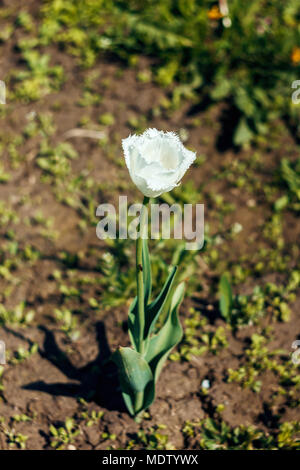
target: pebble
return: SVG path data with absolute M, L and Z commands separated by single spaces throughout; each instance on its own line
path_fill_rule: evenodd
M 208 379 L 204 379 L 201 384 L 202 388 L 207 389 L 211 388 L 210 387 L 210 381 Z

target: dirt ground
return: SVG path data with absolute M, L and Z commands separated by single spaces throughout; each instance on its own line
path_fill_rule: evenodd
M 171 112 L 165 104 L 170 91 L 151 83 L 143 83 L 137 77 L 137 68 L 126 67 L 112 57 L 100 56 L 92 70 L 95 75 L 91 91 L 102 99 L 85 107 L 79 106 L 90 71 L 79 69 L 75 59 L 55 46 L 48 46 L 44 51 L 50 54 L 52 63 L 62 65 L 66 79 L 60 90 L 31 103 L 8 99 L 0 122 L 1 170 L 11 176 L 0 184 L 0 217 L 1 243 L 0 300 L 8 313 L 24 302 L 24 311 L 18 318 L 0 313 L 0 339 L 5 341 L 8 359 L 0 378 L 0 449 L 18 448 L 47 449 L 55 447 L 83 449 L 165 448 L 186 449 L 198 448 L 203 436 L 203 425 L 194 424 L 188 433 L 186 422 L 199 423 L 211 418 L 215 423 L 225 422 L 229 429 L 253 426 L 267 436 L 276 436 L 282 423 L 299 421 L 299 375 L 288 376 L 285 382 L 272 368 L 263 366 L 264 357 L 257 355 L 256 363 L 261 387 L 256 391 L 240 382 L 228 380 L 228 369 L 236 370 L 245 365 L 252 335 L 259 334 L 266 338 L 269 351 L 282 350 L 275 358 L 284 367 L 291 362 L 291 343 L 300 336 L 299 289 L 288 303 L 291 313 L 290 320 L 285 322 L 274 316 L 271 305 L 258 322 L 235 328 L 222 318 L 218 304 L 218 282 L 222 271 L 235 272 L 242 267 L 246 276 L 234 277 L 233 289 L 236 294 L 250 294 L 257 285 L 263 287 L 268 281 L 285 286 L 291 272 L 299 267 L 297 242 L 300 226 L 295 212 L 287 211 L 283 213 L 282 234 L 266 237 L 265 226 L 272 216 L 273 200 L 282 193 L 274 178 L 282 157 L 296 158 L 299 149 L 282 122 L 275 122 L 269 136 L 256 144 L 255 148 L 234 149 L 227 144 L 222 122 L 226 108 L 217 106 L 203 110 L 193 102 L 186 101 L 180 108 Z M 133 269 L 134 251 L 133 241 L 128 244 L 129 256 L 119 268 L 115 248 L 96 238 L 94 210 L 101 202 L 116 202 L 119 195 L 126 194 L 132 202 L 140 200 L 140 195 L 131 182 L 123 162 L 121 139 L 144 127 L 174 130 L 185 136 L 185 145 L 197 152 L 200 163 L 194 166 L 183 180 L 184 186 L 192 180 L 199 202 L 205 203 L 205 219 L 210 228 L 210 235 L 222 237 L 225 243 L 209 246 L 195 261 L 196 266 L 189 280 L 191 288 L 179 312 L 185 331 L 190 328 L 188 320 L 196 312 L 206 322 L 198 324 L 195 341 L 203 346 L 202 333 L 215 334 L 219 327 L 226 333 L 227 345 L 215 351 L 209 348 L 199 355 L 181 353 L 186 337 L 165 366 L 158 384 L 157 397 L 141 423 L 137 424 L 127 413 L 119 389 L 117 371 L 108 358 L 118 345 L 128 345 L 127 310 L 135 288 L 131 286 L 128 300 L 103 307 L 104 292 L 108 289 L 101 263 L 104 252 L 113 253 L 112 263 L 126 275 L 128 264 Z M 77 153 L 77 158 L 68 160 L 69 172 L 40 167 L 41 143 L 46 140 L 51 150 L 61 143 L 70 143 Z M 12 69 L 23 70 L 24 66 L 15 47 L 23 32 L 18 30 L 13 37 L 1 45 L 0 78 Z M 78 127 L 95 129 L 106 134 L 104 141 L 83 137 L 66 138 L 66 132 Z M 57 309 L 70 311 L 77 324 L 70 327 L 55 313 Z M 65 427 L 68 420 L 72 420 L 70 435 L 55 435 L 54 429 Z M 142 59 L 138 65 L 138 71 L 151 70 L 151 59 Z M 25 130 L 30 122 L 37 122 L 38 131 L 28 136 Z M 99 124 L 99 117 L 106 114 L 114 117 L 110 124 Z M 51 114 L 52 124 L 42 125 L 39 116 Z M 76 178 L 91 179 L 91 187 L 75 182 Z M 238 222 L 243 229 L 233 237 L 232 226 Z M 34 311 L 34 318 L 28 322 L 23 315 L 29 311 Z M 246 177 L 246 186 L 236 184 L 241 177 Z M 275 245 L 278 237 L 283 237 L 284 245 Z M 203 381 L 209 381 L 209 389 L 203 388 Z M 259 164 L 251 166 L 259 153 Z M 165 258 L 163 249 L 158 257 Z M 261 249 L 267 253 L 263 259 Z

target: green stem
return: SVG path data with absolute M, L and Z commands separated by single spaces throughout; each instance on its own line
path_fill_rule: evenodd
M 149 200 L 149 198 L 145 196 L 144 199 L 140 217 L 139 232 L 139 236 L 136 242 L 136 260 L 137 282 L 137 290 L 138 308 L 139 330 L 139 337 L 138 350 L 142 355 L 144 352 L 144 332 L 145 320 L 144 297 L 144 290 L 143 267 L 142 251 L 143 249 L 143 239 L 145 235 L 145 228 L 147 220 L 147 207 Z

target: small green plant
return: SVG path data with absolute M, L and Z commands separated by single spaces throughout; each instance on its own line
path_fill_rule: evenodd
M 126 450 L 136 449 L 140 448 L 150 450 L 168 450 L 172 449 L 172 446 L 168 444 L 168 436 L 162 432 L 166 429 L 166 425 L 158 425 L 154 427 L 147 430 L 139 430 L 135 438 L 130 441 L 127 445 Z
M 265 336 L 254 333 L 251 337 L 251 345 L 245 352 L 246 363 L 236 370 L 230 369 L 228 371 L 228 382 L 237 382 L 243 387 L 249 388 L 255 392 L 259 392 L 261 390 L 262 382 L 260 379 L 261 374 L 266 371 L 270 371 L 279 376 L 279 382 L 283 384 L 291 384 L 297 386 L 298 382 L 297 373 L 297 368 L 290 360 L 283 364 L 279 361 L 280 356 L 288 356 L 287 352 L 280 349 L 269 351 L 267 345 L 266 347 L 267 340 Z
M 29 416 L 25 414 L 17 414 L 12 417 L 12 420 L 18 423 L 21 422 L 28 422 L 32 421 L 32 418 Z
M 53 425 L 50 426 L 49 429 L 50 432 L 53 437 L 53 439 L 50 446 L 58 450 L 64 449 L 68 444 L 72 444 L 77 436 L 80 434 L 80 430 L 76 428 L 73 418 L 66 418 L 64 426 L 61 426 L 57 428 Z
M 225 320 L 229 322 L 231 316 L 232 310 L 233 300 L 233 296 L 230 284 L 228 278 L 225 274 L 223 274 L 220 280 L 219 288 L 220 296 L 220 310 Z
M 12 223 L 14 224 L 18 223 L 19 219 L 17 214 L 2 201 L 0 201 L 0 227 L 6 226 L 7 224 Z
M 31 323 L 34 317 L 34 310 L 29 310 L 25 313 L 25 302 L 22 302 L 13 309 L 9 310 L 6 309 L 3 304 L 0 304 L 0 324 L 5 325 L 16 325 L 25 326 Z
M 279 432 L 277 438 L 278 448 L 283 450 L 287 449 L 294 450 L 300 449 L 300 425 L 299 421 L 295 421 L 291 422 L 285 422 L 280 425 Z
M 26 447 L 26 442 L 28 438 L 29 437 L 19 433 L 18 434 L 14 428 L 10 428 L 2 421 L 0 424 L 0 431 L 2 431 L 7 440 L 8 443 L 10 447 L 16 447 L 24 450 Z
M 87 411 L 82 412 L 80 417 L 86 421 L 86 426 L 89 427 L 93 426 L 99 423 L 105 412 L 101 411 L 92 410 L 90 413 Z
M 26 11 L 21 11 L 17 17 L 16 20 L 16 25 L 23 28 L 27 31 L 29 32 L 32 31 L 34 23 L 33 24 L 33 20 L 30 14 Z
M 187 317 L 184 322 L 185 326 L 183 338 L 179 345 L 178 350 L 170 355 L 171 360 L 177 361 L 180 360 L 190 361 L 193 356 L 200 356 L 208 352 L 216 355 L 220 353 L 220 351 L 228 346 L 225 330 L 221 325 L 214 331 L 211 330 L 206 318 L 193 308 L 191 308 Z
M 104 289 L 102 301 L 102 305 L 105 307 L 113 307 L 119 305 L 123 302 L 126 302 L 126 298 L 132 296 L 135 283 L 135 272 L 133 268 L 129 268 L 125 273 L 122 267 L 123 262 L 129 260 L 129 256 L 127 244 L 122 242 L 122 240 L 113 240 L 112 248 L 114 249 L 114 253 L 106 252 L 102 255 L 99 263 L 99 267 L 104 276 L 102 283 Z
M 99 123 L 105 126 L 109 126 L 113 125 L 115 121 L 114 116 L 110 113 L 103 113 L 99 118 Z
M 23 53 L 23 58 L 29 70 L 14 72 L 12 75 L 15 82 L 14 93 L 15 98 L 26 102 L 38 100 L 51 92 L 59 89 L 64 79 L 64 75 L 62 67 L 58 65 L 54 66 L 49 66 L 50 56 L 46 54 L 42 55 L 36 50 L 30 49 L 26 49 Z
M 17 364 L 21 363 L 29 358 L 33 355 L 37 353 L 38 349 L 38 345 L 37 343 L 33 343 L 27 350 L 22 347 L 20 347 L 11 355 L 8 350 L 7 355 L 7 362 L 13 364 Z
M 54 310 L 55 316 L 57 320 L 61 325 L 61 330 L 65 332 L 68 337 L 73 341 L 75 341 L 79 338 L 80 334 L 79 330 L 75 329 L 77 328 L 77 320 L 69 309 L 65 308 L 61 309 L 56 309 Z
M 67 176 L 70 172 L 70 160 L 77 158 L 77 153 L 71 145 L 71 144 L 65 142 L 58 144 L 54 149 L 49 145 L 47 141 L 42 141 L 40 151 L 38 155 L 37 161 L 37 165 L 47 174 L 51 175 L 54 182 L 56 178 L 57 179 L 61 179 Z
M 253 290 L 252 294 L 248 295 L 233 295 L 232 289 L 226 274 L 222 275 L 219 285 L 219 306 L 221 314 L 228 324 L 234 327 L 245 325 L 257 324 L 261 318 L 271 314 L 273 319 L 285 322 L 289 321 L 291 312 L 288 303 L 295 301 L 295 292 L 298 288 L 300 284 L 299 270 L 293 270 L 290 274 L 288 282 L 284 285 L 277 285 L 273 283 L 266 283 L 264 287 L 256 286 Z
M 286 422 L 280 425 L 278 433 L 274 432 L 270 435 L 254 426 L 247 426 L 241 425 L 236 427 L 232 427 L 222 420 L 219 421 L 208 418 L 198 422 L 186 422 L 183 431 L 187 439 L 191 439 L 192 441 L 196 441 L 195 447 L 200 449 L 207 450 L 264 450 L 287 449 L 285 450 L 300 449 L 300 444 L 299 434 L 300 428 L 298 422 Z
M 300 157 L 293 163 L 285 158 L 280 161 L 279 178 L 287 190 L 285 194 L 275 201 L 274 207 L 276 211 L 280 211 L 287 207 L 289 207 L 295 211 L 299 211 L 300 207 Z

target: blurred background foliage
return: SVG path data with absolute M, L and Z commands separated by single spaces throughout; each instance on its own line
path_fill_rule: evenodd
M 118 57 L 133 67 L 141 55 L 153 58 L 152 74 L 140 78 L 145 81 L 153 79 L 162 86 L 171 88 L 173 106 L 178 107 L 183 98 L 194 98 L 200 110 L 215 102 L 225 102 L 227 106 L 228 130 L 232 135 L 234 144 L 241 145 L 255 139 L 256 134 L 266 134 L 270 121 L 282 116 L 294 131 L 298 124 L 299 110 L 291 101 L 291 83 L 299 77 L 300 57 L 300 5 L 298 0 L 252 0 L 236 0 L 215 2 L 210 0 L 128 0 L 124 1 L 102 0 L 45 0 L 40 11 L 41 19 L 37 30 L 28 12 L 21 12 L 16 22 L 27 30 L 28 38 L 22 38 L 19 45 L 29 69 L 36 72 L 33 79 L 35 83 L 26 83 L 16 89 L 17 97 L 27 99 L 39 99 L 39 81 L 43 90 L 53 90 L 64 77 L 60 67 L 49 67 L 47 55 L 41 58 L 38 52 L 42 47 L 56 43 L 63 49 L 75 56 L 83 67 L 91 67 L 100 53 L 105 51 Z M 8 31 L 2 31 L 1 35 L 8 35 Z M 25 74 L 17 78 L 26 79 Z

